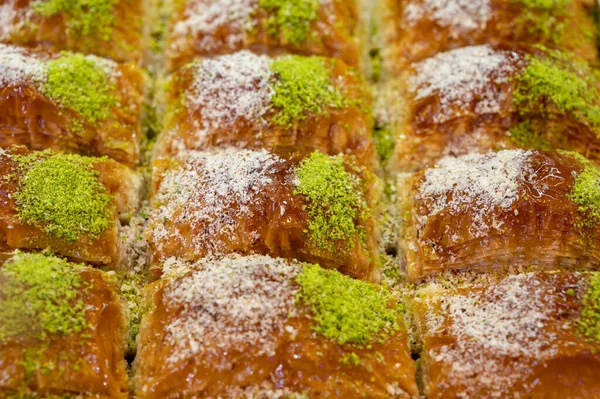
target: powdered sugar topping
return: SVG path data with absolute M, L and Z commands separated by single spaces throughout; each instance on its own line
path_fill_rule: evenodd
M 465 391 L 461 393 L 461 397 L 471 397 L 481 391 L 471 391 L 483 385 L 499 397 L 503 397 L 518 378 L 518 382 L 532 370 L 530 362 L 540 361 L 553 355 L 552 343 L 557 339 L 556 335 L 545 328 L 550 323 L 554 323 L 553 316 L 556 296 L 549 289 L 554 277 L 549 277 L 550 283 L 541 281 L 536 274 L 521 274 L 507 277 L 500 282 L 476 284 L 474 290 L 461 295 L 444 294 L 431 297 L 427 300 L 437 302 L 443 313 L 435 315 L 428 323 L 428 334 L 450 334 L 456 337 L 456 344 L 433 348 L 429 353 L 433 361 L 450 365 L 448 379 L 466 381 Z M 505 362 L 506 358 L 519 360 L 512 361 L 508 369 Z M 444 318 L 450 319 L 451 324 L 443 322 Z M 566 324 L 558 327 L 567 328 Z M 512 373 L 506 373 L 510 369 Z
M 485 233 L 488 228 L 483 218 L 493 213 L 495 208 L 509 209 L 519 195 L 519 184 L 523 182 L 527 174 L 533 171 L 528 161 L 533 152 L 520 150 L 506 150 L 495 153 L 481 154 L 470 154 L 459 157 L 444 157 L 435 167 L 427 169 L 416 197 L 417 201 L 427 200 L 427 214 L 421 222 L 421 227 L 426 222 L 426 218 L 444 211 L 454 214 L 461 212 L 467 207 L 474 218 L 474 223 L 473 227 L 475 235 L 479 236 Z
M 276 348 L 277 337 L 289 315 L 293 313 L 293 307 L 298 289 L 293 279 L 300 271 L 299 265 L 293 261 L 255 255 L 246 257 L 232 256 L 216 261 L 200 262 L 192 266 L 195 271 L 171 283 L 167 292 L 167 306 L 176 308 L 180 306 L 184 308 L 174 320 L 170 320 L 166 326 L 167 340 L 175 349 L 168 361 L 173 363 L 211 351 L 230 351 L 251 344 L 255 355 L 273 355 Z
M 247 51 L 242 51 L 237 53 L 203 61 L 193 65 L 194 80 L 190 88 L 185 93 L 188 106 L 193 110 L 202 108 L 202 121 L 204 126 L 198 127 L 206 129 L 232 126 L 235 122 L 241 118 L 253 121 L 262 119 L 269 108 L 274 90 L 272 86 L 272 73 L 270 67 L 271 61 L 267 56 L 257 55 Z
M 26 50 L 18 47 L 8 45 L 0 44 L 0 84 L 4 86 L 10 86 L 22 84 L 42 83 L 46 78 L 46 68 L 43 61 L 36 57 L 28 54 Z
M 176 50 L 182 48 L 190 41 L 190 37 L 194 39 L 201 35 L 200 41 L 195 45 L 204 51 L 211 51 L 225 45 L 232 50 L 242 45 L 246 39 L 247 31 L 253 28 L 256 23 L 252 18 L 258 7 L 258 0 L 188 0 L 183 18 L 174 25 L 171 41 L 171 49 Z M 229 32 L 225 39 L 225 43 L 217 39 L 219 32 L 225 26 Z
M 224 244 L 215 237 L 228 232 L 235 234 L 235 221 L 250 212 L 250 206 L 256 202 L 258 193 L 271 182 L 274 168 L 283 160 L 265 150 L 257 151 L 227 149 L 215 152 L 200 152 L 190 153 L 180 167 L 166 173 L 154 200 L 156 204 L 161 204 L 153 210 L 151 220 L 153 240 L 160 250 L 164 240 L 170 236 L 178 234 L 175 228 L 167 228 L 164 221 L 171 221 L 176 224 L 189 225 L 195 233 L 191 243 L 196 251 L 209 249 L 210 253 L 216 254 L 220 253 Z
M 496 89 L 497 85 L 507 82 L 515 70 L 515 62 L 519 60 L 518 54 L 510 51 L 496 51 L 486 45 L 466 47 L 442 53 L 418 63 L 414 67 L 416 74 L 413 78 L 411 84 L 416 100 L 438 94 L 440 103 L 439 110 L 434 117 L 434 122 L 443 123 L 467 112 L 474 103 L 477 114 L 483 114 L 499 112 L 502 104 L 506 99 L 507 93 Z
M 408 2 L 404 9 L 403 21 L 405 21 L 409 27 L 415 25 L 425 17 L 427 17 L 442 27 L 447 27 L 454 31 L 465 33 L 478 29 L 484 29 L 490 17 L 491 12 L 490 5 L 490 0 L 420 0 Z

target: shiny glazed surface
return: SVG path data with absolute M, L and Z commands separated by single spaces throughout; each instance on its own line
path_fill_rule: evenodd
M 113 161 L 109 160 L 94 164 L 94 169 L 99 173 L 98 178 L 113 197 L 113 203 L 111 207 L 113 214 L 113 221 L 110 227 L 96 240 L 82 235 L 75 243 L 65 239 L 55 238 L 43 232 L 41 228 L 21 221 L 18 217 L 18 206 L 12 195 L 19 190 L 17 183 L 9 177 L 20 173 L 16 161 L 5 155 L 0 157 L 0 251 L 7 252 L 16 249 L 49 249 L 56 253 L 77 261 L 89 262 L 94 264 L 115 267 L 119 264 L 120 258 L 118 228 L 119 224 L 119 212 L 131 212 L 129 196 L 134 189 L 129 184 L 131 176 L 129 170 Z M 20 146 L 10 150 L 12 154 L 26 154 L 28 150 Z
M 409 216 L 407 226 L 399 241 L 400 245 L 406 252 L 406 268 L 410 279 L 417 280 L 428 275 L 452 269 L 467 269 L 481 271 L 489 271 L 499 268 L 535 267 L 545 269 L 598 269 L 600 265 L 600 252 L 593 242 L 597 241 L 600 233 L 598 226 L 589 229 L 577 226 L 581 221 L 581 215 L 576 204 L 568 197 L 574 185 L 574 173 L 579 174 L 583 167 L 570 156 L 553 153 L 534 152 L 531 158 L 532 172 L 525 172 L 524 179 L 515 182 L 518 189 L 518 197 L 509 208 L 494 207 L 490 212 L 483 213 L 476 211 L 482 199 L 475 196 L 464 202 L 460 210 L 443 209 L 435 215 L 428 215 L 434 205 L 430 199 L 412 199 L 424 179 L 421 172 L 407 182 L 403 205 Z M 490 228 L 484 233 L 472 227 L 481 222 Z M 425 220 L 421 225 L 417 220 Z M 476 220 L 481 215 L 482 221 Z
M 418 393 L 414 377 L 415 367 L 411 358 L 406 339 L 406 332 L 402 330 L 382 343 L 374 343 L 371 349 L 355 349 L 348 345 L 339 345 L 312 332 L 313 321 L 307 309 L 300 308 L 298 316 L 287 319 L 284 329 L 277 333 L 275 354 L 271 355 L 254 356 L 256 343 L 246 342 L 241 347 L 229 348 L 222 342 L 203 342 L 204 349 L 214 348 L 218 353 L 211 352 L 201 355 L 187 357 L 174 365 L 165 360 L 174 350 L 165 338 L 166 334 L 165 326 L 177 316 L 181 309 L 170 305 L 165 296 L 168 289 L 168 281 L 160 280 L 147 289 L 151 299 L 151 309 L 142 326 L 139 339 L 140 346 L 134 367 L 136 374 L 136 399 L 180 398 L 237 397 L 230 393 L 237 389 L 268 384 L 272 389 L 285 388 L 293 392 L 305 392 L 309 397 L 320 398 L 340 397 L 349 398 L 387 398 L 391 397 L 408 398 Z M 361 365 L 345 364 L 342 360 L 344 355 L 353 352 L 360 356 Z M 394 396 L 390 393 L 390 380 L 398 387 Z M 297 333 L 292 338 L 291 331 Z
M 138 165 L 140 159 L 141 121 L 142 100 L 144 79 L 140 70 L 134 64 L 118 64 L 115 80 L 115 89 L 114 94 L 120 103 L 112 107 L 108 119 L 94 123 L 89 122 L 76 112 L 70 109 L 61 109 L 58 104 L 45 96 L 35 84 L 4 85 L 0 87 L 0 148 L 6 148 L 13 144 L 25 145 L 32 149 L 38 150 L 51 148 L 57 150 L 93 156 L 107 156 L 130 166 Z M 31 53 L 43 60 L 49 59 L 53 56 L 46 53 Z M 75 122 L 82 125 L 81 129 L 70 128 Z
M 124 315 L 120 300 L 113 287 L 103 279 L 101 272 L 88 269 L 80 272 L 83 280 L 89 284 L 84 300 L 87 308 L 87 320 L 91 327 L 88 331 L 69 337 L 51 337 L 44 341 L 26 337 L 0 344 L 0 396 L 22 391 L 42 395 L 80 395 L 85 398 L 108 399 L 124 399 L 128 397 L 128 380 L 124 358 L 125 326 Z M 24 357 L 23 353 L 28 350 L 39 351 L 35 359 L 41 363 L 53 362 L 57 365 L 54 370 L 45 372 L 37 371 L 28 379 L 23 366 Z M 89 339 L 83 336 L 89 333 Z M 2 294 L 0 283 L 0 299 Z
M 258 1 L 248 1 L 249 7 L 257 7 L 257 11 L 250 18 L 254 26 L 248 33 L 225 22 L 216 23 L 209 21 L 211 27 L 205 31 L 200 30 L 196 35 L 183 35 L 174 29 L 175 25 L 185 19 L 187 13 L 194 15 L 193 9 L 206 9 L 214 4 L 216 0 L 187 0 L 173 15 L 170 22 L 170 33 L 167 39 L 166 52 L 169 62 L 169 70 L 176 70 L 197 57 L 208 58 L 223 54 L 229 54 L 244 49 L 261 54 L 267 54 L 272 56 L 289 53 L 303 55 L 320 55 L 340 59 L 353 66 L 359 66 L 361 55 L 359 45 L 359 15 L 356 2 L 336 0 L 324 2 L 319 7 L 317 19 L 310 24 L 309 36 L 304 42 L 297 44 L 285 41 L 279 32 L 271 34 L 266 24 L 268 18 L 274 13 L 258 8 Z M 233 12 L 223 5 L 223 13 Z
M 24 47 L 57 52 L 65 50 L 93 54 L 123 62 L 131 61 L 137 63 L 141 62 L 143 54 L 141 29 L 142 25 L 142 2 L 138 0 L 118 0 L 112 12 L 115 22 L 108 39 L 77 34 L 69 30 L 64 13 L 59 13 L 50 17 L 45 17 L 33 11 L 32 5 L 35 1 L 27 0 L 0 0 L 0 7 L 4 7 L 3 12 L 14 12 L 11 22 L 11 26 L 3 26 L 2 31 L 6 33 L 0 36 L 0 42 Z

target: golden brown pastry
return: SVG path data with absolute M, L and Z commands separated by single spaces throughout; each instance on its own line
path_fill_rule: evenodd
M 124 315 L 120 300 L 113 286 L 103 272 L 67 262 L 59 258 L 38 254 L 16 253 L 0 267 L 0 397 L 8 399 L 19 398 L 68 398 L 127 399 L 128 379 L 124 360 L 125 328 Z
M 140 62 L 143 56 L 142 35 L 142 2 L 138 0 L 94 0 L 88 1 L 76 0 L 72 1 L 50 0 L 0 0 L 0 43 L 10 44 L 25 47 L 58 52 L 66 50 L 96 55 L 122 61 Z
M 171 271 L 180 275 L 153 283 L 148 289 L 151 310 L 144 317 L 138 340 L 138 355 L 134 363 L 135 397 L 139 399 L 168 398 L 264 398 L 336 397 L 345 398 L 406 398 L 419 396 L 414 377 L 415 367 L 410 355 L 400 304 L 387 288 L 362 282 L 318 266 L 264 256 L 255 255 L 247 257 L 232 256 L 216 261 L 202 261 L 187 267 L 180 262 L 171 262 Z
M 600 269 L 600 252 L 597 244 L 600 237 L 600 169 L 577 153 L 505 150 L 497 153 L 477 154 L 444 158 L 437 165 L 422 172 L 399 178 L 400 215 L 405 215 L 405 224 L 399 238 L 399 244 L 409 278 L 414 281 L 428 275 L 450 269 L 491 270 L 509 265 L 514 268 L 530 266 L 545 269 Z
M 68 53 L 53 54 L 42 52 L 33 52 L 10 46 L 0 44 L 0 148 L 5 148 L 13 144 L 21 144 L 37 150 L 50 148 L 87 155 L 101 156 L 106 155 L 118 161 L 132 166 L 138 164 L 140 158 L 141 124 L 141 109 L 143 90 L 143 74 L 134 64 L 120 64 L 93 56 Z
M 0 150 L 0 250 L 25 249 L 48 249 L 53 252 L 77 260 L 114 268 L 127 262 L 123 259 L 119 230 L 121 222 L 126 222 L 138 208 L 141 182 L 134 172 L 112 160 L 105 158 L 91 158 L 68 154 L 58 154 L 51 151 L 30 152 L 20 145 L 7 150 Z
M 208 58 L 245 49 L 261 54 L 276 55 L 287 53 L 306 55 L 318 55 L 340 59 L 352 66 L 358 66 L 361 60 L 360 39 L 360 18 L 356 1 L 328 0 L 232 0 L 225 1 L 213 0 L 187 0 L 176 3 L 170 23 L 167 37 L 166 52 L 170 69 L 174 70 L 197 58 Z
M 210 60 L 197 61 L 182 69 L 171 78 L 167 94 L 167 110 L 164 123 L 164 132 L 157 145 L 158 156 L 172 156 L 183 150 L 230 146 L 255 149 L 268 148 L 280 154 L 295 152 L 307 155 L 316 150 L 333 155 L 343 153 L 355 155 L 364 165 L 372 166 L 376 163 L 371 134 L 370 96 L 364 81 L 355 71 L 348 68 L 343 62 L 319 57 L 286 56 L 274 60 L 244 51 Z
M 600 364 L 600 273 L 588 273 L 560 272 L 556 273 L 532 273 L 515 275 L 500 279 L 480 277 L 471 282 L 455 278 L 439 283 L 432 283 L 419 289 L 411 307 L 423 345 L 421 360 L 424 391 L 427 398 L 493 398 L 498 397 L 525 398 L 594 398 L 600 396 L 600 382 L 598 375 Z
M 572 52 L 588 60 L 595 60 L 597 56 L 596 42 L 597 32 L 593 16 L 594 0 L 560 0 L 554 1 L 516 0 L 384 0 L 380 6 L 384 24 L 382 29 L 383 53 L 388 69 L 397 73 L 403 66 L 451 49 L 482 44 L 514 46 L 541 44 L 556 49 Z
M 160 159 L 153 163 L 153 191 L 152 210 L 146 236 L 155 268 L 172 256 L 190 261 L 231 253 L 257 253 L 318 263 L 364 279 L 377 279 L 374 258 L 375 238 L 373 208 L 377 188 L 375 177 L 364 168 L 342 156 L 329 156 L 316 152 L 301 161 L 283 159 L 265 150 L 258 151 L 229 149 L 215 152 L 192 153 L 183 159 Z
M 406 102 L 398 113 L 402 115 L 390 124 L 397 139 L 390 166 L 397 171 L 411 171 L 430 166 L 442 156 L 450 154 L 456 155 L 515 147 L 546 150 L 557 148 L 576 151 L 595 161 L 600 159 L 600 86 L 597 73 L 584 62 L 567 54 L 545 49 L 534 49 L 533 52 L 508 50 L 486 46 L 473 46 L 442 53 L 413 65 L 410 70 L 405 89 L 392 90 L 388 95 L 405 98 Z

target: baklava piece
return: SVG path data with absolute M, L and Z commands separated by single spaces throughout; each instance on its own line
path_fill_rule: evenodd
M 600 368 L 600 273 L 587 273 L 562 272 L 558 273 L 533 273 L 514 275 L 502 279 L 482 278 L 475 281 L 467 281 L 456 278 L 442 283 L 432 283 L 420 289 L 411 307 L 423 345 L 421 358 L 424 393 L 428 398 L 490 398 L 494 397 L 529 398 L 591 398 L 600 396 L 600 380 L 597 375 Z
M 600 157 L 600 86 L 597 73 L 584 62 L 569 55 L 546 49 L 535 49 L 531 52 L 503 50 L 486 46 L 474 46 L 450 51 L 425 60 L 411 67 L 403 95 L 401 89 L 393 90 L 386 95 L 406 98 L 401 116 L 391 123 L 397 138 L 395 152 L 391 160 L 391 167 L 399 171 L 410 171 L 431 165 L 441 157 L 448 154 L 459 155 L 468 153 L 519 147 L 527 149 L 549 150 L 557 148 L 576 151 L 596 162 Z
M 34 149 L 45 149 L 49 148 L 86 155 L 102 156 L 106 155 L 120 162 L 135 166 L 139 161 L 141 133 L 141 109 L 144 81 L 141 71 L 134 64 L 120 64 L 101 58 L 63 52 L 55 55 L 43 52 L 32 52 L 15 47 L 0 44 L 0 148 L 5 148 L 13 144 L 22 144 Z
M 0 250 L 7 251 L 14 249 L 48 249 L 53 252 L 72 259 L 115 268 L 125 264 L 119 233 L 121 222 L 125 222 L 137 211 L 141 184 L 137 175 L 127 167 L 107 158 L 90 158 L 72 154 L 58 154 L 49 150 L 42 152 L 30 152 L 22 146 L 0 151 Z
M 114 287 L 103 272 L 67 262 L 59 258 L 37 254 L 16 253 L 0 267 L 0 397 L 10 399 L 15 398 L 71 398 L 124 399 L 128 398 L 128 380 L 124 355 L 126 324 L 120 300 Z
M 58 52 L 66 50 L 110 58 L 120 62 L 129 61 L 138 63 L 142 60 L 143 52 L 141 28 L 142 24 L 142 0 L 95 0 L 91 1 L 77 0 L 70 1 L 54 0 L 0 0 L 0 42 L 28 48 Z
M 178 257 L 190 261 L 232 253 L 259 253 L 317 263 L 365 279 L 377 279 L 374 263 L 375 234 L 374 229 L 373 206 L 376 195 L 376 181 L 373 175 L 344 156 L 329 156 L 316 152 L 301 161 L 283 159 L 266 151 L 230 150 L 191 154 L 185 159 L 161 159 L 154 162 L 152 211 L 146 235 L 150 248 L 153 266 L 158 266 L 170 257 Z
M 202 150 L 212 147 L 232 146 L 255 149 L 267 148 L 281 154 L 293 152 L 308 154 L 315 150 L 334 155 L 341 153 L 354 154 L 363 164 L 372 165 L 375 161 L 371 130 L 370 94 L 361 76 L 340 61 L 318 57 L 284 56 L 275 60 L 244 51 L 214 59 L 194 62 L 173 75 L 167 87 L 167 109 L 164 124 L 164 132 L 157 146 L 158 156 L 172 156 L 186 149 Z
M 572 52 L 588 60 L 595 60 L 598 54 L 596 47 L 597 32 L 593 15 L 595 6 L 593 0 L 567 0 L 547 1 L 525 0 L 381 0 L 383 21 L 382 38 L 383 53 L 388 69 L 393 72 L 415 61 L 420 61 L 437 53 L 468 46 L 486 44 L 512 47 L 524 45 L 541 45 L 560 50 Z
M 405 257 L 408 276 L 413 281 L 434 273 L 452 269 L 467 269 L 475 271 L 489 271 L 509 265 L 513 268 L 534 267 L 541 269 L 600 269 L 600 251 L 597 244 L 600 239 L 600 169 L 577 153 L 525 151 L 516 149 L 484 154 L 474 154 L 457 157 L 446 157 L 435 166 L 417 174 L 400 177 L 398 184 L 400 214 L 405 217 L 399 240 L 400 253 Z
M 418 396 L 415 378 L 415 367 L 410 355 L 406 330 L 403 323 L 402 304 L 387 288 L 352 279 L 332 270 L 326 270 L 314 265 L 264 256 L 255 255 L 248 257 L 231 256 L 217 261 L 202 261 L 190 266 L 188 272 L 180 263 L 177 277 L 160 280 L 149 287 L 150 311 L 145 315 L 138 341 L 138 355 L 134 363 L 136 399 L 167 398 L 240 398 L 244 397 L 303 398 L 307 397 L 374 398 L 406 398 Z
M 304 55 L 317 55 L 341 59 L 349 65 L 358 66 L 361 60 L 360 45 L 360 21 L 356 0 L 232 0 L 228 1 L 210 0 L 186 0 L 176 4 L 170 24 L 167 38 L 166 51 L 170 69 L 174 70 L 197 58 L 209 58 L 246 49 L 254 52 L 273 56 L 288 53 Z

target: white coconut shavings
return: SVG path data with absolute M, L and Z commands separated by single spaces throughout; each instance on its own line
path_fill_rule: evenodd
M 164 241 L 172 234 L 177 234 L 174 229 L 167 229 L 162 221 L 168 220 L 178 224 L 190 225 L 192 229 L 197 230 L 192 242 L 194 249 L 207 249 L 212 253 L 220 253 L 223 243 L 215 239 L 217 235 L 225 233 L 235 234 L 235 221 L 250 211 L 249 206 L 255 203 L 257 194 L 272 180 L 273 167 L 283 160 L 265 150 L 257 151 L 228 149 L 216 152 L 195 152 L 190 154 L 181 167 L 167 172 L 155 197 L 155 202 L 162 205 L 152 211 L 152 220 L 155 224 L 152 232 L 155 243 L 160 249 Z
M 195 40 L 199 35 L 203 35 L 196 46 L 205 51 L 211 51 L 217 49 L 223 44 L 220 40 L 216 40 L 222 29 L 226 28 L 229 32 L 225 40 L 225 44 L 229 49 L 233 50 L 241 46 L 246 39 L 248 30 L 254 28 L 257 22 L 251 17 L 259 7 L 258 0 L 188 0 L 183 19 L 174 24 L 172 36 L 171 47 L 174 51 L 183 47 L 191 40 Z
M 166 295 L 168 306 L 176 308 L 182 306 L 183 310 L 174 320 L 170 320 L 166 326 L 167 340 L 175 349 L 167 361 L 174 363 L 211 351 L 229 351 L 250 343 L 256 351 L 253 355 L 273 355 L 276 348 L 277 337 L 289 315 L 294 313 L 295 296 L 298 290 L 294 280 L 300 269 L 297 262 L 265 256 L 252 255 L 247 257 L 233 256 L 217 261 L 198 262 L 194 267 L 196 271 L 171 283 Z
M 478 29 L 485 29 L 491 15 L 490 0 L 424 0 L 410 2 L 404 7 L 403 20 L 410 27 L 414 26 L 421 20 L 426 17 L 437 23 L 440 27 L 447 27 L 454 31 L 465 33 Z
M 203 126 L 199 126 L 199 138 L 203 135 L 202 131 L 212 128 L 225 128 L 231 126 L 237 121 L 243 118 L 250 121 L 260 121 L 270 107 L 274 90 L 272 86 L 272 73 L 270 67 L 271 61 L 268 57 L 251 53 L 247 51 L 242 51 L 237 53 L 203 61 L 193 66 L 194 70 L 194 81 L 186 93 L 187 106 L 194 110 L 201 109 Z
M 483 386 L 498 397 L 505 397 L 513 384 L 517 381 L 522 381 L 531 370 L 531 362 L 541 361 L 553 355 L 552 343 L 556 340 L 556 335 L 544 329 L 552 319 L 555 296 L 549 293 L 548 285 L 540 281 L 535 274 L 522 274 L 508 277 L 497 284 L 483 284 L 484 293 L 471 293 L 463 295 L 443 295 L 434 299 L 441 302 L 441 310 L 451 321 L 448 333 L 456 337 L 456 344 L 432 349 L 429 354 L 432 361 L 445 363 L 450 366 L 448 380 L 466 381 L 465 391 L 460 393 L 459 397 L 472 397 Z M 506 358 L 516 359 L 510 363 L 511 374 L 507 373 Z M 441 321 L 438 326 L 443 329 Z
M 499 112 L 507 94 L 495 89 L 495 85 L 507 82 L 515 69 L 513 62 L 519 59 L 516 53 L 508 51 L 496 51 L 488 46 L 471 46 L 442 53 L 418 63 L 414 67 L 416 73 L 412 80 L 411 84 L 416 100 L 435 95 L 439 96 L 440 105 L 439 111 L 434 117 L 435 123 L 442 123 L 459 116 L 464 112 L 468 112 L 475 100 L 475 112 L 482 114 Z
M 11 86 L 23 84 L 42 83 L 46 78 L 46 69 L 44 61 L 28 54 L 26 50 L 18 47 L 8 45 L 0 44 L 0 85 L 5 86 Z
M 435 167 L 427 169 L 416 197 L 417 201 L 427 200 L 427 213 L 420 227 L 426 222 L 426 218 L 445 211 L 451 214 L 456 214 L 468 208 L 474 220 L 473 229 L 476 236 L 482 236 L 489 228 L 484 221 L 485 217 L 493 213 L 495 208 L 509 209 L 519 195 L 519 185 L 524 181 L 525 175 L 533 171 L 528 161 L 533 152 L 520 150 L 506 150 L 495 153 L 481 154 L 470 154 L 459 157 L 444 157 Z

